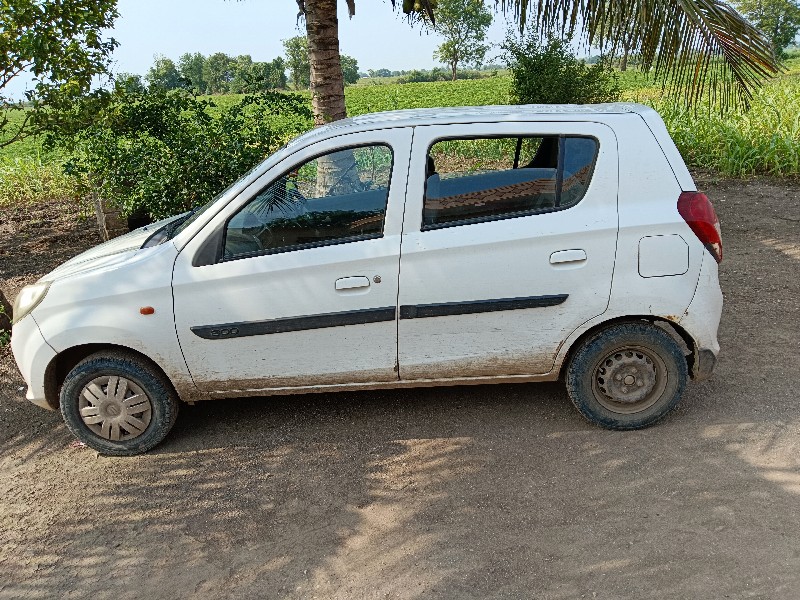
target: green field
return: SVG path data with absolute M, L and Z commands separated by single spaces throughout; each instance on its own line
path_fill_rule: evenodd
M 800 57 L 786 62 L 786 72 L 768 83 L 756 93 L 749 108 L 742 107 L 723 113 L 716 107 L 703 105 L 691 111 L 665 96 L 660 86 L 654 85 L 644 74 L 634 71 L 619 74 L 624 101 L 643 102 L 659 111 L 688 166 L 731 176 L 769 175 L 783 177 L 800 177 Z M 507 74 L 482 79 L 404 84 L 391 83 L 349 86 L 345 91 L 349 115 L 409 108 L 503 104 L 510 103 L 511 80 Z M 62 157 L 44 152 L 39 139 L 27 139 L 0 150 L 0 204 L 75 195 L 75 186 L 61 172 Z M 224 105 L 236 102 L 241 96 L 213 96 L 214 103 Z

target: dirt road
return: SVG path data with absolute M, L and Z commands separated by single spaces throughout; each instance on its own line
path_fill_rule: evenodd
M 657 427 L 635 433 L 606 432 L 582 421 L 559 385 L 490 386 L 225 401 L 185 408 L 168 440 L 148 455 L 126 459 L 106 458 L 73 443 L 60 418 L 26 403 L 9 352 L 0 355 L 0 598 L 374 598 L 667 599 L 706 598 L 799 598 L 800 586 L 800 183 L 704 181 L 723 223 L 725 257 L 721 273 L 727 302 L 720 337 L 723 353 L 712 381 L 690 385 L 681 407 Z M 94 240 L 90 224 L 75 226 L 68 216 L 47 224 L 52 214 L 19 212 L 0 215 L 0 287 L 11 297 L 19 287 Z

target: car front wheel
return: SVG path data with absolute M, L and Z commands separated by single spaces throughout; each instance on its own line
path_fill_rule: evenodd
M 179 402 L 173 389 L 157 369 L 138 357 L 112 353 L 91 355 L 79 363 L 67 375 L 60 392 L 60 407 L 66 425 L 79 440 L 103 454 L 125 456 L 135 455 L 151 449 L 164 439 L 172 427 L 177 416 Z
M 656 326 L 644 322 L 614 325 L 600 331 L 587 339 L 573 355 L 566 372 L 567 391 L 573 403 L 586 419 L 605 428 L 623 430 L 647 427 L 658 421 L 677 405 L 682 395 L 688 376 L 687 364 L 681 348 L 667 332 Z

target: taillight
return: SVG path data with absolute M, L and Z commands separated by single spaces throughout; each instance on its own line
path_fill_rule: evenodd
M 709 251 L 719 264 L 722 259 L 722 245 L 720 224 L 712 204 L 705 194 L 698 192 L 682 192 L 679 198 L 677 207 L 680 214 L 695 234 Z

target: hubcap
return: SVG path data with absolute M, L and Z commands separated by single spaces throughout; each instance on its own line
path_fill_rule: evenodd
M 662 395 L 666 386 L 667 370 L 664 361 L 650 350 L 639 347 L 625 347 L 613 351 L 598 362 L 594 370 L 593 389 L 595 397 L 605 408 L 618 413 L 635 413 L 646 409 L 653 405 Z
M 125 441 L 139 436 L 145 431 L 151 420 L 152 406 L 150 399 L 136 383 L 123 377 L 115 376 L 102 376 L 94 379 L 83 388 L 79 401 L 79 411 L 84 424 L 93 432 L 99 436 L 111 441 Z

